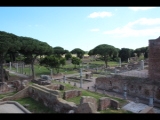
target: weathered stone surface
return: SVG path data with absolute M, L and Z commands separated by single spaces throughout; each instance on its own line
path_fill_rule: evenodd
M 40 85 L 50 85 L 51 84 L 51 80 L 47 80 L 40 78 L 41 79 L 33 80 L 31 81 L 34 83 L 36 83 Z
M 6 82 L 0 82 L 0 93 L 3 92 L 1 93 L 9 91 L 9 88 Z
M 65 88 L 65 86 L 60 84 L 50 84 L 52 85 L 47 85 L 46 87 L 53 90 L 64 90 Z
M 110 98 L 106 97 L 103 97 L 99 99 L 98 109 L 99 111 L 104 110 L 105 110 L 111 106 L 111 102 Z
M 153 39 L 149 40 L 149 48 L 148 46 L 149 50 L 149 72 L 148 70 L 149 74 L 149 77 L 151 80 L 160 81 L 160 71 L 159 73 L 160 69 L 160 63 L 159 65 L 160 61 L 160 37 L 156 39 Z
M 69 90 L 64 92 L 63 97 L 65 99 L 73 98 L 74 97 L 81 96 L 81 91 L 79 90 L 74 89 L 76 90 Z
M 79 105 L 76 111 L 76 113 L 97 113 L 97 109 L 93 103 L 89 102 L 85 103 L 83 103 Z
M 88 74 L 87 72 L 86 77 L 86 79 L 90 79 L 92 76 L 92 74 Z
M 45 86 L 33 85 L 35 86 L 31 86 L 28 91 L 29 96 L 37 101 L 42 103 L 46 106 L 52 109 L 54 109 L 52 110 L 58 113 L 67 113 L 71 110 L 72 110 L 76 111 L 77 107 L 75 103 L 71 102 L 66 102 L 68 101 L 64 100 L 63 99 L 58 97 L 58 95 L 57 95 L 52 92 L 48 91 L 48 89 L 42 88 Z
M 86 103 L 90 102 L 93 103 L 93 106 L 94 104 L 97 109 L 97 100 L 95 98 L 88 96 L 82 96 L 80 100 L 80 104 Z
M 47 75 L 40 75 L 40 78 L 47 80 L 52 80 L 51 76 Z
M 119 102 L 115 100 L 111 99 L 110 102 L 110 106 L 113 108 L 118 110 L 119 108 Z

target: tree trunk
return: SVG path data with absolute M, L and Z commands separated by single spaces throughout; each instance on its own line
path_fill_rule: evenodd
M 104 58 L 104 59 L 106 67 L 107 69 L 108 65 L 108 61 L 107 63 L 108 60 L 106 55 Z
M 31 66 L 32 74 L 32 78 L 34 81 L 35 77 L 34 64 L 34 62 L 37 56 L 33 57 L 32 56 L 31 62 Z

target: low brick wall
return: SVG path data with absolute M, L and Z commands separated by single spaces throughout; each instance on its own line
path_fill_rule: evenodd
M 90 73 L 91 74 L 86 73 L 88 74 L 85 74 L 85 78 L 88 79 L 89 79 L 94 75 Z
M 9 91 L 10 90 L 6 82 L 0 82 L 0 93 L 4 93 Z
M 54 91 L 52 90 L 48 90 L 48 88 L 44 88 L 44 86 L 34 85 L 30 87 L 29 88 L 28 92 L 30 97 L 39 102 L 40 102 L 46 106 L 50 108 L 54 111 L 58 113 L 67 113 L 71 110 L 76 111 L 77 107 L 75 103 L 71 102 L 68 102 L 66 101 L 59 97 L 61 96 L 54 94 Z M 56 89 L 55 91 L 57 91 Z
M 119 108 L 119 102 L 115 100 L 111 99 L 111 105 L 110 106 L 115 109 L 118 110 Z
M 74 89 L 76 90 L 71 90 L 65 91 L 63 95 L 63 99 L 67 99 L 79 96 L 81 96 L 81 91 Z
M 60 84 L 50 84 L 52 85 L 48 85 L 44 86 L 46 87 L 53 90 L 64 90 L 65 88 L 65 86 Z
M 90 102 L 88 102 L 80 104 L 75 112 L 78 113 L 97 113 L 97 110 L 94 104 Z
M 95 98 L 88 96 L 82 96 L 80 100 L 80 104 L 86 103 L 90 102 L 94 104 L 94 105 L 97 110 L 97 100 Z
M 115 100 L 111 99 L 107 97 L 103 97 L 99 99 L 98 106 L 98 110 L 101 110 L 99 111 L 104 110 L 105 110 L 110 107 L 118 110 L 119 108 L 119 102 Z
M 103 97 L 99 99 L 98 108 L 99 111 L 104 110 L 105 110 L 110 107 L 111 103 L 110 99 L 106 97 Z
M 33 84 L 33 87 L 37 87 L 43 90 L 54 94 L 61 98 L 61 92 L 58 90 L 53 90 L 41 85 Z
M 2 99 L 0 99 L 0 101 L 12 101 L 17 100 L 22 98 L 29 97 L 28 92 L 29 87 L 27 87 L 22 90 L 13 95 L 14 96 L 5 97 Z

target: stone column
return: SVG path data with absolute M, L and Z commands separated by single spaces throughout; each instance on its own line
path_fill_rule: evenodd
M 18 73 L 18 62 L 16 65 L 17 71 Z
M 31 63 L 29 66 L 29 75 L 31 75 Z
M 50 72 L 52 73 L 50 73 L 51 77 L 51 80 L 53 75 L 52 68 Z
M 144 60 L 141 60 L 141 70 L 144 70 Z
M 82 88 L 82 69 L 80 67 L 80 88 Z
M 97 85 L 95 85 L 95 93 L 97 90 Z
M 22 74 L 24 74 L 24 61 L 22 64 Z
M 66 79 L 65 74 L 63 77 L 63 81 L 65 84 Z
M 150 97 L 149 100 L 149 106 L 153 107 L 153 97 Z
M 96 69 L 96 72 L 98 72 L 98 66 Z
M 115 71 L 114 69 L 116 75 L 117 71 L 115 68 Z
M 10 71 L 11 69 L 12 65 L 11 67 L 11 61 L 10 64 Z
M 128 59 L 128 64 L 130 61 L 128 57 Z
M 124 88 L 124 99 L 127 99 L 127 87 L 125 83 Z
M 107 69 L 105 69 L 105 75 L 107 75 Z
M 20 66 L 21 68 L 21 75 L 22 73 L 22 63 L 23 65 L 22 61 Z
M 119 58 L 119 67 L 121 67 L 121 58 Z

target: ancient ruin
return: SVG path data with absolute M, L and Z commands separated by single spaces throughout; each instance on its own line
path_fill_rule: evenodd
M 149 40 L 149 70 L 148 68 L 149 77 L 150 79 L 158 82 L 159 80 L 160 82 L 160 37 L 156 39 Z

